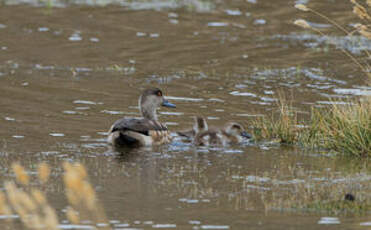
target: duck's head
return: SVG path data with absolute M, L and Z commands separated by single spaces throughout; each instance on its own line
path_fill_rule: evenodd
M 229 134 L 237 137 L 252 138 L 251 134 L 247 133 L 242 125 L 236 122 L 229 122 L 224 126 L 225 132 Z
M 160 107 L 161 106 L 172 108 L 176 108 L 176 106 L 165 99 L 161 90 L 157 88 L 153 88 L 149 89 L 146 89 L 142 94 L 139 99 L 139 106 L 143 117 L 149 119 L 153 120 L 157 120 L 156 109 Z

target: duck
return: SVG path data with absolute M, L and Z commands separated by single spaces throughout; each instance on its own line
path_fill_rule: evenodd
M 194 116 L 194 123 L 193 128 L 175 132 L 180 136 L 185 137 L 189 139 L 194 138 L 196 135 L 198 133 L 209 130 L 208 129 L 208 125 L 206 121 L 207 120 L 202 117 L 196 116 Z
M 139 98 L 138 103 L 142 118 L 122 118 L 114 122 L 109 131 L 107 141 L 110 144 L 116 147 L 137 147 L 157 145 L 165 144 L 171 142 L 171 138 L 170 133 L 166 125 L 158 121 L 156 110 L 161 106 L 172 108 L 176 108 L 176 106 L 164 98 L 162 91 L 158 88 L 150 88 L 145 90 L 144 90 Z
M 221 128 L 215 127 L 208 128 L 200 131 L 195 134 L 193 142 L 196 146 L 205 146 L 216 145 L 225 146 L 229 144 L 238 144 L 242 142 L 246 138 L 250 139 L 253 136 L 246 132 L 243 126 L 237 122 L 229 121 Z M 200 125 L 203 127 L 207 126 L 206 120 L 202 117 L 198 117 L 195 121 L 196 121 L 194 127 L 199 127 Z

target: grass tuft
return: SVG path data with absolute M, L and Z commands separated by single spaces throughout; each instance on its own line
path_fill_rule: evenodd
M 322 108 L 312 108 L 311 113 L 311 118 L 305 125 L 299 124 L 296 113 L 292 110 L 292 106 L 287 105 L 285 101 L 280 100 L 280 107 L 278 115 L 272 114 L 271 118 L 257 118 L 252 122 L 254 138 L 258 141 L 266 139 L 270 140 L 278 138 L 279 142 L 287 144 L 295 144 L 309 148 L 315 148 L 335 151 L 349 156 L 366 157 L 371 157 L 371 97 L 362 97 L 359 101 L 345 104 L 337 104 L 335 103 L 328 107 Z

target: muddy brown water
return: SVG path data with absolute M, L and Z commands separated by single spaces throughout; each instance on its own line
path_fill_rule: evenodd
M 295 105 L 304 117 L 308 115 L 311 106 L 324 106 L 334 100 L 363 95 L 370 95 L 371 90 L 359 69 L 342 54 L 339 48 L 343 48 L 357 56 L 362 49 L 371 49 L 371 43 L 358 37 L 349 38 L 334 32 L 334 28 L 317 18 L 294 9 L 295 1 L 190 1 L 186 4 L 182 1 L 80 1 L 76 4 L 72 1 L 51 1 L 53 8 L 43 7 L 42 2 L 28 1 L 0 1 L 0 126 L 1 182 L 15 178 L 9 169 L 12 162 L 19 161 L 33 175 L 39 162 L 45 161 L 53 167 L 52 179 L 46 189 L 50 202 L 57 210 L 63 228 L 69 228 L 64 213 L 66 203 L 61 177 L 63 161 L 79 161 L 85 165 L 107 215 L 114 229 L 355 229 L 367 229 L 371 220 L 368 215 L 359 217 L 290 210 L 266 211 L 256 195 L 263 188 L 250 186 L 252 176 L 278 174 L 281 180 L 294 182 L 307 177 L 289 173 L 292 167 L 300 168 L 304 174 L 312 174 L 319 178 L 326 177 L 330 171 L 346 181 L 350 178 L 354 179 L 349 192 L 359 180 L 371 181 L 369 164 L 331 156 L 322 156 L 316 152 L 262 143 L 258 144 L 250 143 L 222 148 L 197 148 L 179 139 L 166 146 L 135 150 L 129 154 L 121 155 L 110 149 L 105 142 L 107 130 L 116 119 L 125 116 L 138 116 L 137 100 L 141 90 L 153 86 L 161 88 L 177 108 L 159 110 L 160 118 L 173 131 L 189 127 L 195 114 L 207 117 L 210 124 L 219 125 L 233 119 L 249 127 L 249 120 L 256 116 L 265 115 L 276 109 L 275 103 L 281 91 L 294 100 Z M 359 21 L 350 13 L 351 5 L 346 1 L 313 1 L 307 3 L 313 8 L 326 13 L 345 25 Z M 296 18 L 306 18 L 331 34 L 330 38 L 314 35 L 291 24 Z M 1 229 L 10 228 L 2 215 L 0 222 Z

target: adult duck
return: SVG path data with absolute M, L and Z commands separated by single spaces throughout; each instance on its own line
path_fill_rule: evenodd
M 135 147 L 157 145 L 168 143 L 171 141 L 170 133 L 166 126 L 158 121 L 156 110 L 161 106 L 172 108 L 177 107 L 165 99 L 161 90 L 157 88 L 152 88 L 150 89 L 145 89 L 139 99 L 139 106 L 142 118 L 123 118 L 116 121 L 110 128 L 107 142 L 116 147 Z

